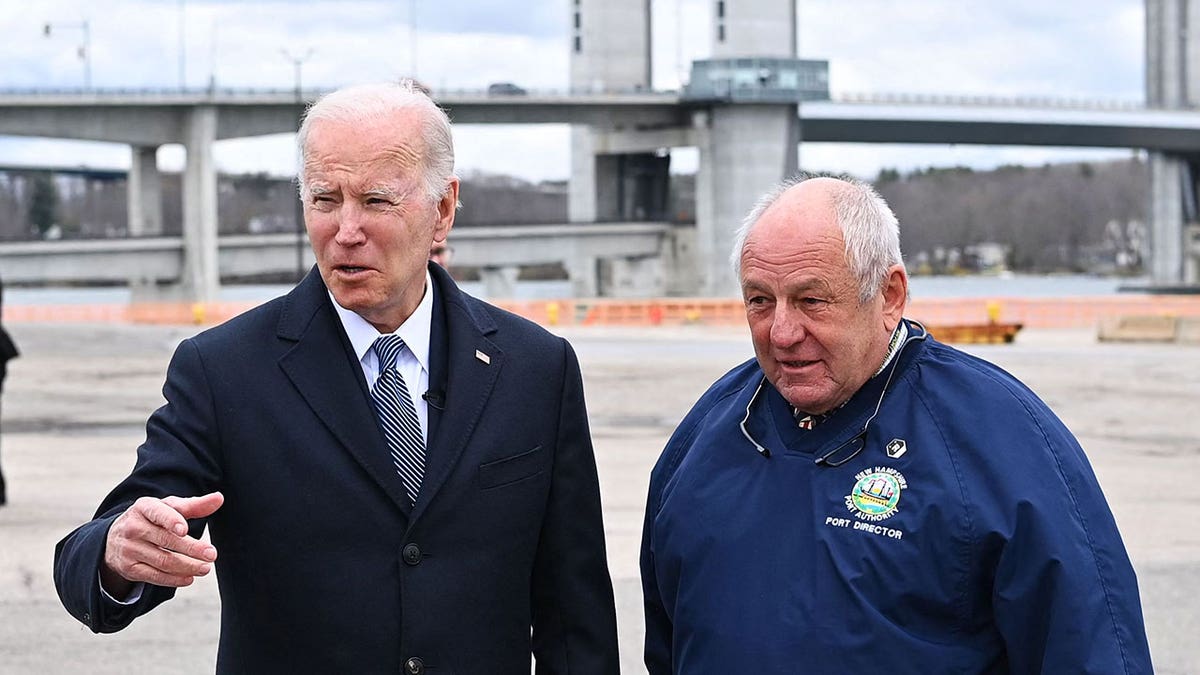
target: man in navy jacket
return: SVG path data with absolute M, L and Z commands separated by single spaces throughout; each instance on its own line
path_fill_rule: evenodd
M 645 658 L 651 675 L 725 673 L 1152 673 L 1135 575 L 1094 474 L 1074 437 L 1035 395 L 1005 371 L 933 340 L 920 324 L 902 319 L 908 291 L 895 216 L 869 186 L 827 177 L 786 183 L 762 199 L 740 229 L 733 253 L 757 357 L 733 369 L 706 392 L 674 433 L 652 474 L 643 535 L 642 570 L 647 628 Z
M 461 293 L 446 272 L 426 259 L 452 226 L 458 195 L 449 120 L 427 97 L 407 84 L 352 87 L 329 95 L 310 108 L 298 138 L 303 154 L 301 196 L 317 266 L 291 293 L 180 344 L 171 362 L 163 392 L 167 403 L 150 418 L 134 471 L 102 502 L 94 519 L 60 541 L 55 558 L 55 584 L 68 611 L 95 632 L 118 631 L 215 566 L 222 602 L 218 672 L 285 673 L 529 674 L 532 652 L 539 673 L 612 675 L 618 671 L 613 595 L 606 562 L 599 493 L 578 364 L 568 343 L 526 321 Z M 380 423 L 391 418 L 374 404 L 383 370 L 401 373 L 425 449 L 415 499 Z M 405 342 L 394 362 L 383 363 L 374 340 L 392 334 Z M 196 539 L 209 525 L 212 545 Z

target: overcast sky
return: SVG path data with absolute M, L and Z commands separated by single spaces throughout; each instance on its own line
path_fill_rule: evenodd
M 562 89 L 568 84 L 569 0 L 348 0 L 41 0 L 30 2 L 0 1 L 0 88 L 79 87 L 84 77 L 81 21 L 89 21 L 92 85 L 105 88 L 179 87 L 182 73 L 187 86 L 267 87 L 290 88 L 295 83 L 292 59 L 309 54 L 302 66 L 304 86 L 327 87 L 413 75 L 435 88 L 481 88 L 492 82 L 511 81 L 530 89 Z M 1143 100 L 1144 24 L 1142 0 L 799 0 L 800 57 L 829 60 L 832 92 L 1030 95 L 1133 101 Z M 1119 151 L 849 144 L 803 144 L 801 166 L 873 177 L 881 167 L 911 168 L 963 164 L 984 168 L 1000 164 L 1111 158 L 1128 154 Z M 458 127 L 456 137 L 459 172 L 475 169 L 512 174 L 535 180 L 568 176 L 568 133 L 564 125 Z M 707 0 L 653 0 L 654 86 L 674 89 L 693 58 L 709 56 L 712 3 Z M 120 145 L 0 138 L 0 164 L 128 167 L 128 150 Z M 290 136 L 219 142 L 215 154 L 221 170 L 290 173 L 294 162 Z M 182 149 L 168 146 L 160 150 L 160 164 L 167 169 L 182 166 Z M 694 169 L 694 151 L 674 154 L 676 170 Z

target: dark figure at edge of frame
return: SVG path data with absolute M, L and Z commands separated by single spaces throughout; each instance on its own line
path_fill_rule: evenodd
M 607 566 L 598 481 L 578 363 L 570 344 L 530 322 L 464 294 L 428 254 L 451 230 L 459 192 L 449 118 L 428 97 L 407 83 L 352 86 L 325 96 L 308 110 L 298 137 L 302 157 L 300 195 L 317 266 L 288 294 L 181 343 L 171 361 L 163 391 L 167 404 L 152 415 L 132 474 L 104 499 L 92 520 L 60 541 L 55 554 L 55 583 L 66 609 L 94 632 L 118 631 L 215 566 L 222 601 L 218 673 L 529 674 L 532 654 L 540 674 L 611 675 L 619 671 L 613 591 Z M 207 524 L 213 545 L 197 540 Z
M 7 373 L 7 362 L 19 355 L 16 345 L 3 326 L 3 282 L 0 278 L 0 396 L 2 398 L 3 386 Z M 0 507 L 7 503 L 6 483 L 3 473 L 2 463 L 0 463 Z
M 1145 674 L 1152 672 L 1136 577 L 1106 500 L 1077 439 L 1033 392 L 1000 368 L 934 340 L 919 323 L 904 318 L 908 287 L 896 217 L 870 186 L 856 181 L 818 178 L 788 182 L 764 196 L 743 222 L 732 252 L 756 357 L 731 370 L 702 396 L 671 437 L 651 477 L 641 556 L 646 622 L 645 658 L 651 675 L 739 672 L 769 674 L 888 672 L 934 674 L 1068 673 Z

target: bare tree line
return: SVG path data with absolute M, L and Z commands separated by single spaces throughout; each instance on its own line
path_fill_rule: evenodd
M 1007 166 L 984 172 L 964 168 L 932 169 L 901 175 L 894 171 L 881 171 L 875 186 L 893 207 L 901 224 L 902 247 L 910 267 L 925 262 L 939 272 L 936 252 L 960 252 L 990 242 L 1007 248 L 1006 264 L 1009 269 L 1032 272 L 1087 271 L 1139 272 L 1145 250 L 1146 223 L 1149 206 L 1149 181 L 1146 163 L 1136 158 L 1124 161 L 1044 165 L 1039 167 Z
M 127 223 L 126 180 L 123 172 L 21 168 L 0 170 L 0 240 L 15 241 L 51 238 L 84 239 L 129 236 Z M 472 173 L 463 178 L 463 205 L 455 224 L 461 226 L 551 223 L 566 223 L 566 181 L 534 183 L 511 177 Z M 221 174 L 218 178 L 218 232 L 222 234 L 297 232 L 296 188 L 292 179 L 258 174 Z M 162 235 L 179 236 L 182 226 L 181 178 L 178 173 L 162 174 Z

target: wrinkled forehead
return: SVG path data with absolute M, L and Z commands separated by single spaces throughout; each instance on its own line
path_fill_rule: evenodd
M 395 113 L 385 117 L 346 120 L 332 119 L 314 120 L 305 143 L 305 169 L 312 170 L 330 166 L 357 165 L 390 166 L 402 169 L 415 169 L 422 165 L 426 144 L 421 132 L 420 120 L 410 114 Z

